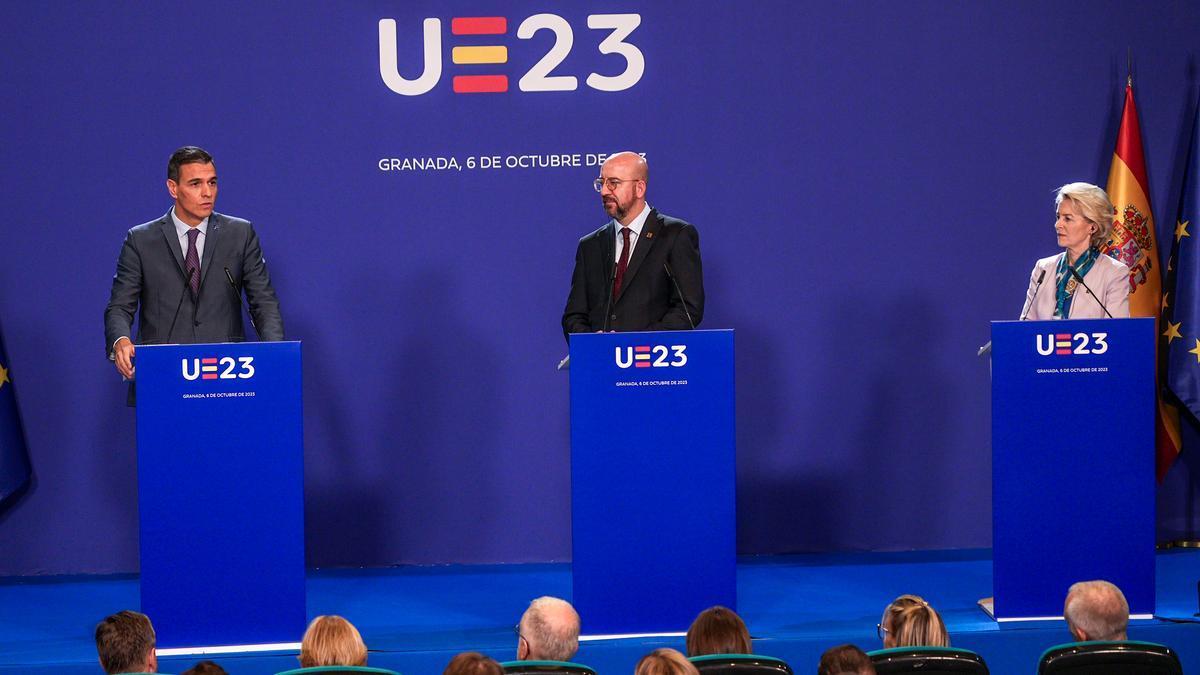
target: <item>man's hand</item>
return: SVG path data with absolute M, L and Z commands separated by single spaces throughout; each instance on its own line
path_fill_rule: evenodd
M 133 379 L 134 367 L 132 361 L 136 347 L 128 337 L 122 337 L 114 344 L 114 362 L 117 369 L 121 375 L 127 379 Z

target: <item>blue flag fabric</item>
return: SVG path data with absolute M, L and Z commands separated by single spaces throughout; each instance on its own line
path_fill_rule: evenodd
M 11 496 L 19 492 L 29 480 L 31 471 L 23 429 L 18 410 L 7 356 L 1 336 L 0 339 L 0 507 L 4 506 Z
M 1167 365 L 1167 386 L 1193 416 L 1200 418 L 1200 139 L 1197 135 L 1197 123 L 1200 119 L 1200 107 L 1197 108 L 1197 119 L 1193 123 L 1188 159 L 1185 165 L 1183 184 L 1173 238 L 1172 252 L 1168 264 L 1170 294 L 1164 301 L 1164 323 L 1162 337 L 1168 346 Z

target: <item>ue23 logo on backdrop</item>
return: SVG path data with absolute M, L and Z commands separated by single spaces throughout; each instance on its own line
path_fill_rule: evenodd
M 443 70 L 442 21 L 436 17 L 423 20 L 423 69 L 415 79 L 409 79 L 400 74 L 397 51 L 397 25 L 395 20 L 385 18 L 378 21 L 380 76 L 389 89 L 398 94 L 412 97 L 428 93 L 440 82 Z M 518 80 L 518 88 L 524 92 L 573 91 L 579 88 L 578 78 L 573 75 L 555 74 L 555 70 L 568 57 L 574 45 L 574 31 L 566 19 L 555 14 L 541 13 L 526 18 L 517 28 L 516 35 L 519 40 L 530 40 L 538 31 L 549 30 L 556 38 L 549 51 Z M 585 81 L 590 88 L 610 92 L 627 90 L 639 82 L 645 71 L 645 58 L 639 48 L 626 40 L 641 23 L 640 14 L 594 14 L 587 17 L 587 29 L 610 31 L 598 45 L 599 53 L 624 60 L 625 70 L 613 76 L 590 73 Z M 460 94 L 505 92 L 509 90 L 508 74 L 481 74 L 477 66 L 506 64 L 508 60 L 508 47 L 504 45 L 480 45 L 473 43 L 454 46 L 451 52 L 452 63 L 470 68 L 452 79 L 453 91 Z M 508 20 L 504 17 L 456 17 L 451 19 L 451 34 L 455 36 L 501 36 L 507 34 Z

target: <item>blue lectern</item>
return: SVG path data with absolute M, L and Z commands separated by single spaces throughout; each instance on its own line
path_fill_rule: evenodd
M 297 642 L 305 629 L 305 583 L 301 377 L 301 346 L 299 342 L 139 346 L 136 354 L 138 472 L 140 528 L 141 608 L 154 621 L 159 648 Z
M 570 338 L 573 552 L 573 600 L 589 635 L 684 631 L 700 611 L 715 604 L 736 607 L 735 475 L 733 330 L 575 334 Z
M 1155 604 L 1155 513 L 1154 468 L 1155 348 L 1154 319 L 999 322 L 992 323 L 994 608 L 996 620 L 1061 618 L 1068 587 L 1076 581 L 1107 579 L 1122 589 L 1134 615 L 1151 615 Z

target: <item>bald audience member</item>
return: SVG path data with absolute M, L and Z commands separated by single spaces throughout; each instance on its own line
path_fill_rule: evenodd
M 121 673 L 156 673 L 158 665 L 155 649 L 156 643 L 156 636 L 150 620 L 146 615 L 128 610 L 124 610 L 106 618 L 96 625 L 95 638 L 99 661 L 104 671 L 110 675 Z
M 518 626 L 518 645 L 517 656 L 518 660 L 570 661 L 575 655 L 578 649 L 578 640 L 580 629 L 580 619 L 573 607 L 566 601 L 552 597 L 544 596 L 533 600 L 523 615 Z
M 1077 641 L 1122 641 L 1127 640 L 1126 632 L 1129 619 L 1129 609 L 1128 604 L 1121 590 L 1112 583 L 1101 580 L 1074 583 L 1069 589 L 1064 606 L 1064 615 L 1071 633 Z

